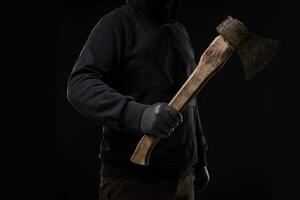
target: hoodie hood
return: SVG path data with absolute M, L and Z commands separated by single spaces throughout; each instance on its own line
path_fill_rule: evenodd
M 145 17 L 152 22 L 157 23 L 173 23 L 177 20 L 180 10 L 181 4 L 181 0 L 127 0 L 126 3 L 134 8 L 141 14 Z

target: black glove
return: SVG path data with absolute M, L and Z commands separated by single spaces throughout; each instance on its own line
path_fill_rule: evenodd
M 183 122 L 183 118 L 180 112 L 176 110 L 171 107 L 166 103 L 157 103 L 147 107 L 144 111 L 141 118 L 140 125 L 140 131 L 145 134 L 152 135 L 165 138 L 169 136 L 179 124 Z

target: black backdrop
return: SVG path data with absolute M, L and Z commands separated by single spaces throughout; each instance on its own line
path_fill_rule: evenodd
M 263 36 L 282 40 L 281 51 L 268 67 L 256 78 L 247 82 L 243 80 L 243 74 L 240 62 L 236 54 L 231 58 L 226 65 L 208 84 L 198 95 L 200 112 L 204 129 L 209 145 L 208 157 L 211 182 L 205 191 L 198 195 L 196 199 L 244 199 L 289 199 L 286 191 L 287 183 L 285 161 L 287 155 L 283 153 L 284 139 L 281 124 L 283 116 L 282 112 L 283 80 L 279 77 L 284 74 L 281 69 L 283 64 L 285 45 L 283 39 L 287 31 L 286 27 L 287 3 L 282 1 L 184 1 L 180 20 L 186 27 L 194 44 L 197 61 L 205 49 L 217 34 L 215 28 L 224 18 L 230 15 L 242 21 L 249 27 L 251 31 Z M 55 4 L 51 13 L 51 36 L 52 40 L 48 40 L 49 46 L 53 47 L 51 55 L 51 134 L 50 138 L 52 158 L 51 167 L 51 181 L 49 194 L 53 200 L 80 200 L 97 199 L 99 180 L 100 161 L 98 157 L 100 146 L 101 131 L 74 110 L 68 102 L 66 96 L 66 85 L 68 76 L 91 30 L 100 18 L 114 8 L 123 4 L 124 0 L 98 0 L 100 1 L 63 2 Z

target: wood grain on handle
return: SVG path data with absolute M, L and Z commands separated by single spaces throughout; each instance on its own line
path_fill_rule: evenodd
M 201 57 L 197 67 L 195 69 L 184 84 L 170 102 L 168 105 L 179 111 L 183 111 L 189 102 L 200 90 L 213 75 L 218 72 L 225 63 L 232 53 L 234 49 L 222 36 L 215 37 L 215 39 L 206 50 Z M 161 138 L 149 135 L 144 135 L 138 144 L 131 158 L 131 161 L 136 164 L 143 165 L 149 165 L 149 162 L 152 151 Z

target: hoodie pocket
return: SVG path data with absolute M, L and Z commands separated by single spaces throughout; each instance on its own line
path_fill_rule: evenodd
M 192 160 L 196 159 L 193 157 L 197 156 L 197 150 L 196 125 L 197 125 L 195 122 L 195 112 L 196 108 L 195 105 L 191 105 L 187 107 L 188 115 L 188 120 L 186 130 L 186 139 L 187 143 L 186 144 L 185 153 L 187 160 Z

